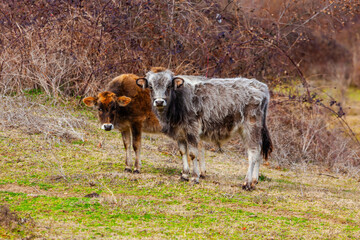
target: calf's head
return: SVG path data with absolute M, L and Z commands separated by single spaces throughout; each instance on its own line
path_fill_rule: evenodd
M 109 131 L 113 129 L 116 121 L 116 113 L 118 108 L 127 106 L 131 101 L 131 98 L 125 96 L 117 97 L 113 92 L 105 91 L 106 92 L 99 93 L 98 96 L 94 97 L 87 97 L 83 99 L 83 103 L 84 102 L 86 106 L 91 107 L 96 106 L 98 109 L 98 114 L 101 125 L 101 128 L 104 130 Z
M 148 88 L 150 89 L 152 102 L 153 106 L 161 113 L 169 104 L 170 99 L 171 101 L 171 96 L 173 92 L 179 89 L 183 86 L 184 80 L 178 77 L 174 77 L 174 74 L 169 70 L 161 68 L 154 68 L 149 72 L 147 73 L 145 78 L 140 78 L 136 80 L 137 85 L 143 88 L 143 89 Z

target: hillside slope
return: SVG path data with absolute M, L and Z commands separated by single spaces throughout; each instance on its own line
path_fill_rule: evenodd
M 181 161 L 175 143 L 164 135 L 144 135 L 142 152 L 143 166 L 141 175 L 123 172 L 125 155 L 119 131 L 105 132 L 99 128 L 93 115 L 80 110 L 75 113 L 83 116 L 89 124 L 83 129 L 78 129 L 85 134 L 85 141 L 77 140 L 69 141 L 46 137 L 42 134 L 29 135 L 15 129 L 0 129 L 0 205 L 5 206 L 18 217 L 11 219 L 0 210 L 0 238 L 18 238 L 22 237 L 56 239 L 89 239 L 93 238 L 112 239 L 216 239 L 220 238 L 233 239 L 336 239 L 360 239 L 360 196 L 359 184 L 356 180 L 321 171 L 306 164 L 298 172 L 284 169 L 270 169 L 264 163 L 261 168 L 262 178 L 255 191 L 249 192 L 241 190 L 241 185 L 247 169 L 247 161 L 229 145 L 225 147 L 224 154 L 209 150 L 205 154 L 207 166 L 207 178 L 197 185 L 180 181 Z

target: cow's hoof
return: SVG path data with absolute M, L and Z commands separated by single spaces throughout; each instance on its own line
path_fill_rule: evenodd
M 183 174 L 180 179 L 182 181 L 189 181 L 188 175 Z
M 127 172 L 132 173 L 132 170 L 130 168 L 126 168 L 125 167 L 124 172 Z
M 135 174 L 140 174 L 140 170 L 137 169 L 132 172 Z
M 254 189 L 253 185 L 247 182 L 244 182 L 243 186 L 242 184 L 242 189 L 248 191 L 252 191 Z
M 193 178 L 192 181 L 194 184 L 199 184 L 199 179 L 197 178 Z

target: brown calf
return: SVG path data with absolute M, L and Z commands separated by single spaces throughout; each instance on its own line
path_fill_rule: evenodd
M 88 107 L 96 106 L 98 110 L 99 119 L 101 123 L 101 128 L 107 131 L 109 131 L 115 128 L 121 131 L 125 149 L 126 151 L 126 164 L 125 171 L 131 172 L 132 168 L 131 151 L 130 147 L 132 139 L 133 148 L 135 152 L 135 162 L 134 173 L 140 173 L 141 163 L 140 155 L 141 143 L 141 135 L 142 131 L 151 133 L 160 132 L 161 127 L 157 118 L 152 111 L 149 89 L 142 89 L 137 86 L 136 81 L 139 77 L 133 74 L 122 74 L 111 81 L 108 86 L 106 91 L 100 93 L 95 97 L 88 97 L 83 99 L 83 101 Z

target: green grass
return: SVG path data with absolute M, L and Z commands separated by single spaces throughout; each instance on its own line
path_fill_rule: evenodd
M 347 92 L 347 96 L 351 102 L 352 101 L 360 102 L 360 89 L 354 87 L 350 87 Z
M 18 239 L 32 236 L 37 238 L 94 239 L 228 239 L 358 239 L 360 235 L 359 208 L 360 210 L 358 183 L 353 179 L 341 178 L 335 179 L 307 172 L 275 170 L 262 166 L 260 180 L 256 190 L 251 192 L 243 191 L 240 186 L 247 168 L 238 153 L 228 151 L 226 154 L 207 152 L 208 177 L 199 184 L 180 181 L 181 161 L 177 152 L 173 152 L 173 142 L 163 135 L 144 136 L 143 141 L 142 157 L 143 161 L 141 174 L 123 173 L 125 156 L 120 133 L 116 131 L 106 132 L 99 130 L 96 117 L 88 116 L 89 125 L 86 129 L 86 140 L 63 141 L 58 139 L 50 140 L 41 135 L 28 135 L 14 129 L 0 130 L 0 204 L 5 204 L 21 218 L 32 218 L 36 225 L 17 225 L 13 228 L 0 227 L 0 238 Z M 83 116 L 91 115 L 80 108 L 74 113 Z M 100 198 L 88 198 L 84 195 L 96 192 Z

